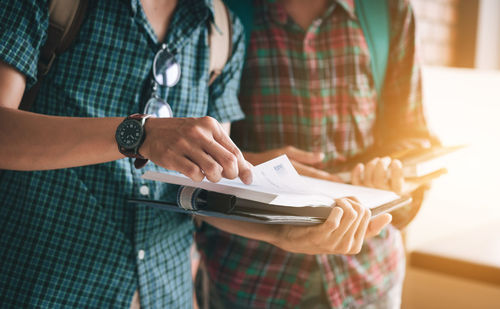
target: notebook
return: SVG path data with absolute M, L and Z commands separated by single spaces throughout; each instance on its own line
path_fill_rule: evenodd
M 148 205 L 153 207 L 171 211 L 228 218 L 247 221 L 278 224 L 315 224 L 323 222 L 328 216 L 336 199 L 344 197 L 356 197 L 362 205 L 372 210 L 372 216 L 378 215 L 408 204 L 412 201 L 410 197 L 397 195 L 394 192 L 326 181 L 299 175 L 296 171 L 287 157 L 283 155 L 254 167 L 252 171 L 253 175 L 253 181 L 251 185 L 244 184 L 238 179 L 223 179 L 217 183 L 212 183 L 205 179 L 201 182 L 195 182 L 181 174 L 148 171 L 143 175 L 144 179 L 180 185 L 177 197 L 177 203 L 171 203 L 157 200 L 135 199 L 128 200 L 132 203 Z

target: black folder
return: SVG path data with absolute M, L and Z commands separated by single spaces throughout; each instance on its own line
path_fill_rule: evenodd
M 271 224 L 312 225 L 324 222 L 330 213 L 332 205 L 295 207 L 270 204 L 239 198 L 233 195 L 220 193 L 197 188 L 183 187 L 179 188 L 177 203 L 157 200 L 141 199 L 129 199 L 130 203 L 150 206 L 162 210 L 171 211 L 193 215 L 206 216 L 210 216 L 252 222 Z M 410 196 L 404 196 L 390 202 L 371 208 L 372 213 L 372 217 L 385 213 L 410 204 L 412 200 Z M 187 189 L 194 193 L 187 206 L 180 201 L 183 191 Z

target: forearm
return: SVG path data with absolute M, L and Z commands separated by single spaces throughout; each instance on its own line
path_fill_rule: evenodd
M 247 222 L 211 217 L 198 217 L 203 221 L 219 229 L 229 233 L 248 238 L 261 241 L 267 242 L 271 244 L 276 245 L 277 233 L 278 226 Z
M 0 157 L 0 169 L 27 170 L 42 170 L 63 168 L 95 164 L 116 160 L 123 157 L 118 150 L 114 136 L 117 127 L 124 118 L 78 118 L 49 116 L 20 111 L 15 108 L 0 107 Z
M 283 250 L 290 252 L 308 254 L 355 254 L 359 252 L 365 237 L 371 237 L 379 233 L 381 229 L 390 222 L 391 217 L 385 213 L 370 220 L 370 211 L 357 202 L 345 199 L 338 199 L 324 223 L 310 226 L 278 225 L 259 224 L 211 217 L 199 217 L 204 221 L 226 232 L 261 241 L 267 242 Z

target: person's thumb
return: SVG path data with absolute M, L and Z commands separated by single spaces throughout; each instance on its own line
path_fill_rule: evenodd
M 384 227 L 388 225 L 392 220 L 392 216 L 389 214 L 383 214 L 376 216 L 371 219 L 365 235 L 365 238 L 369 238 L 378 235 Z

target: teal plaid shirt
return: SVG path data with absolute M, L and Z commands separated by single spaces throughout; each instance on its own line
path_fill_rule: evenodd
M 142 308 L 192 308 L 192 288 L 189 255 L 193 229 L 192 223 L 187 216 L 127 204 L 127 199 L 143 197 L 142 192 L 155 199 L 170 199 L 176 191 L 174 187 L 144 180 L 140 177 L 144 171 L 162 169 L 151 163 L 141 170 L 134 169 L 132 160 L 128 158 L 104 164 L 59 170 L 28 172 L 2 171 L 0 175 L 0 305 L 11 308 L 32 307 L 56 308 L 61 307 L 128 308 L 135 290 L 139 289 Z M 120 1 L 103 1 L 93 0 L 74 44 L 68 51 L 58 57 L 42 85 L 33 108 L 35 113 L 80 117 L 96 117 L 125 116 L 142 111 L 147 100 L 153 59 L 160 46 L 138 0 Z M 244 51 L 242 28 L 238 22 L 233 25 L 233 53 L 221 76 L 208 88 L 208 24 L 213 18 L 210 0 L 180 0 L 171 22 L 165 42 L 176 55 L 182 70 L 181 79 L 175 87 L 161 89 L 161 96 L 168 101 L 177 117 L 196 117 L 209 115 L 223 122 L 241 119 L 243 115 L 238 105 L 237 94 Z M 39 51 L 45 40 L 48 23 L 47 1 L 12 1 L 0 1 L 0 59 L 26 75 L 28 87 L 34 85 Z M 146 185 L 149 190 L 139 189 Z

